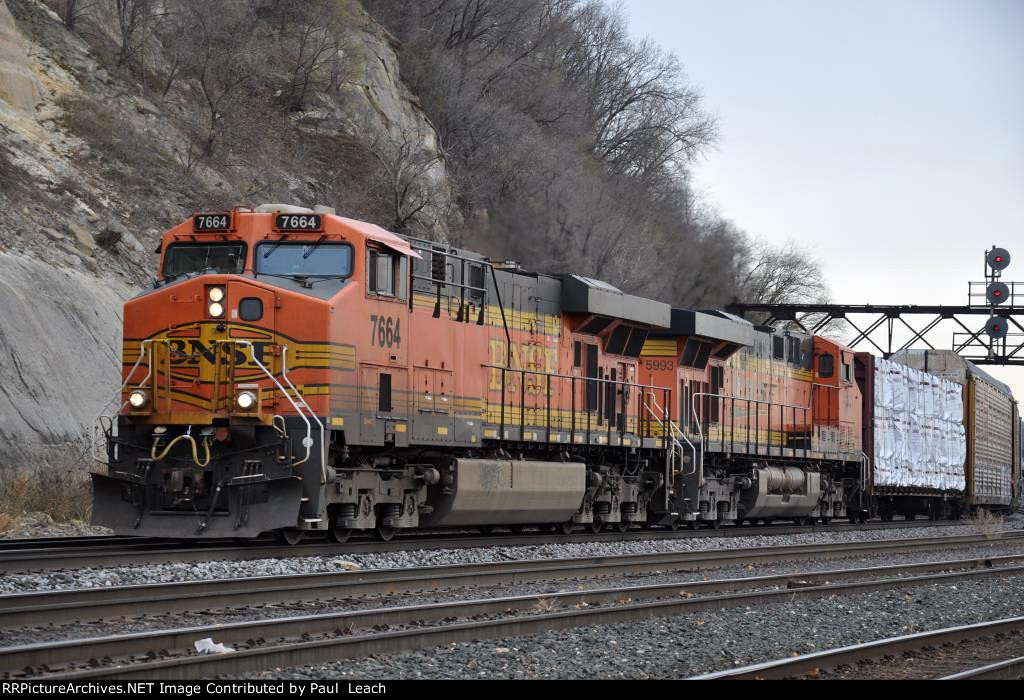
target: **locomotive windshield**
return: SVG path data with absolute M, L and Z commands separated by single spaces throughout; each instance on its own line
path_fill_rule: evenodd
M 240 274 L 244 271 L 246 248 L 245 243 L 229 242 L 218 242 L 216 243 L 177 243 L 168 247 L 164 258 L 163 275 L 168 279 L 184 274 L 204 272 Z
M 304 277 L 346 277 L 351 274 L 353 253 L 351 246 L 344 244 L 290 242 L 276 241 L 261 244 L 256 248 L 255 269 L 258 274 Z

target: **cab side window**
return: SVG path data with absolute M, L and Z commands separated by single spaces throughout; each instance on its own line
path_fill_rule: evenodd
M 831 378 L 834 373 L 834 356 L 830 354 L 822 354 L 819 358 L 819 362 L 818 373 L 821 378 Z
M 407 269 L 407 262 L 406 257 L 388 250 L 369 248 L 367 252 L 367 289 L 369 294 L 403 300 L 406 299 Z

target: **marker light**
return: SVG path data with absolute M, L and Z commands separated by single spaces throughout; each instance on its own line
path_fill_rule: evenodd
M 148 397 L 145 391 L 137 390 L 130 393 L 128 400 L 130 405 L 135 409 L 139 409 L 145 406 Z

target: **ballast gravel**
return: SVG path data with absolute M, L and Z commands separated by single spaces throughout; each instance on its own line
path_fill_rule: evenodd
M 339 571 L 350 561 L 364 569 L 377 569 L 541 559 L 753 548 L 967 535 L 1021 527 L 1021 521 L 994 525 L 990 523 L 877 530 L 849 530 L 778 535 L 738 536 L 723 538 L 684 537 L 668 539 L 631 539 L 627 541 L 570 543 L 442 549 L 422 549 L 369 553 L 340 553 L 334 556 L 301 556 L 273 559 L 130 565 L 19 573 L 7 572 L 0 580 L 0 593 L 104 587 L 125 585 Z
M 115 632 L 122 634 L 164 629 L 208 626 L 211 622 L 226 623 L 388 607 L 417 605 L 478 599 L 533 595 L 540 597 L 561 592 L 632 586 L 679 584 L 682 589 L 687 582 L 815 572 L 917 563 L 950 561 L 978 556 L 981 552 L 950 552 L 936 551 L 913 554 L 860 556 L 834 560 L 723 567 L 698 571 L 674 571 L 644 574 L 629 574 L 595 578 L 529 582 L 511 585 L 452 588 L 429 592 L 402 594 L 383 594 L 331 600 L 297 601 L 286 604 L 276 604 L 158 615 L 118 619 Z M 0 630 L 0 647 L 12 646 L 67 639 L 97 637 L 112 634 L 109 620 L 56 625 L 52 624 Z M 999 546 L 984 549 L 984 557 L 1017 555 L 1023 558 L 1013 566 L 1024 566 L 1024 544 L 1013 546 Z M 846 580 L 841 574 L 832 581 Z
M 244 678 L 305 679 L 646 679 L 679 678 L 898 635 L 1022 615 L 1021 577 L 1005 577 L 844 596 L 707 612 L 619 624 L 579 627 L 520 637 L 455 644 L 421 650 L 337 661 L 326 664 L 248 674 Z

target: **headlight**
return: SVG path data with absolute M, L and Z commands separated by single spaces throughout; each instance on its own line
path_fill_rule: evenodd
M 239 408 L 243 410 L 249 410 L 256 404 L 256 398 L 254 394 L 245 390 L 236 396 L 236 402 Z
M 224 316 L 224 308 L 221 303 L 214 302 L 209 305 L 209 312 L 212 317 L 217 318 Z
M 225 295 L 224 289 L 221 287 L 210 287 L 208 294 L 209 300 L 212 302 L 219 302 L 223 300 Z
M 131 392 L 128 399 L 129 403 L 133 408 L 138 409 L 142 408 L 146 403 L 148 398 L 146 392 L 139 390 Z

